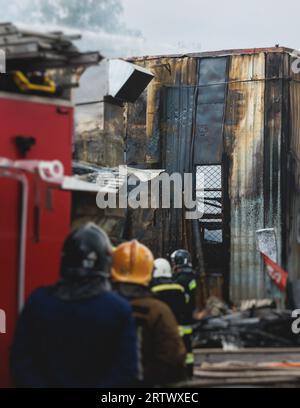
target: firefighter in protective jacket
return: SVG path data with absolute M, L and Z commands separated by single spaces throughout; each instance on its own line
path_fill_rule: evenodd
M 139 352 L 138 377 L 139 383 L 147 386 L 162 385 L 170 384 L 185 379 L 185 363 L 186 351 L 182 340 L 178 332 L 178 326 L 176 320 L 169 306 L 154 298 L 149 287 L 152 275 L 154 260 L 151 251 L 145 246 L 135 240 L 120 245 L 114 252 L 113 257 L 113 263 L 112 276 L 116 289 L 119 293 L 130 301 L 132 306 L 137 328 L 138 348 Z
M 183 325 L 184 321 L 185 309 L 185 290 L 183 286 L 173 281 L 171 265 L 166 259 L 160 258 L 155 260 L 153 274 L 151 284 L 151 289 L 153 294 L 156 299 L 160 300 L 168 305 L 173 312 L 176 318 L 179 325 Z
M 193 377 L 194 357 L 192 347 L 192 332 L 193 316 L 196 304 L 196 287 L 197 289 L 196 275 L 193 270 L 190 253 L 183 248 L 172 253 L 171 258 L 171 262 L 173 269 L 174 277 L 174 281 L 184 287 L 185 291 L 186 303 L 185 305 L 182 329 L 182 334 L 187 351 L 186 363 L 189 377 Z
M 13 378 L 16 386 L 33 388 L 40 387 L 96 388 L 128 386 L 135 383 L 137 368 L 136 337 L 135 325 L 130 304 L 112 291 L 110 282 L 112 250 L 108 236 L 94 224 L 90 223 L 74 231 L 67 239 L 64 244 L 61 265 L 61 280 L 54 286 L 37 289 L 28 300 L 19 320 L 11 355 L 11 366 Z

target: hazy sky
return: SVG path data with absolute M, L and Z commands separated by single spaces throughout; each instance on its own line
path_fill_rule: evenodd
M 124 20 L 129 27 L 139 29 L 143 34 L 146 41 L 145 46 L 145 53 L 175 51 L 190 51 L 213 50 L 234 48 L 273 46 L 278 43 L 291 48 L 300 48 L 300 0 L 287 0 L 283 1 L 273 0 L 254 0 L 248 1 L 228 0 L 224 1 L 219 0 L 123 0 L 124 10 Z
M 240 48 L 273 46 L 278 43 L 287 47 L 300 49 L 300 0 L 251 0 L 245 1 L 237 0 L 121 0 L 124 7 L 122 18 L 127 28 L 141 31 L 143 38 L 137 38 L 130 33 L 124 34 L 118 29 L 107 31 L 101 29 L 101 23 L 98 30 L 90 31 L 81 29 L 74 24 L 74 30 L 83 34 L 82 48 L 99 49 L 107 57 L 154 54 L 162 54 Z M 41 30 L 56 30 L 57 27 L 50 27 L 40 21 L 38 17 L 28 19 L 28 12 L 23 12 L 21 6 L 25 4 L 28 10 L 35 11 L 34 0 L 0 0 L 1 15 L 0 20 L 5 21 L 12 21 L 18 24 L 23 24 Z M 87 7 L 87 13 L 92 12 Z M 66 30 L 65 26 L 58 28 Z M 68 2 L 72 0 L 62 0 Z

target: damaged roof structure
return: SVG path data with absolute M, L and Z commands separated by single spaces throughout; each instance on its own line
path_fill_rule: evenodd
M 262 49 L 234 50 L 196 54 L 133 58 L 129 61 L 153 72 L 154 78 L 136 103 L 120 106 L 104 103 L 102 136 L 97 139 L 91 131 L 77 133 L 75 146 L 85 160 L 90 162 L 98 146 L 115 141 L 119 153 L 112 163 L 105 163 L 105 159 L 95 164 L 112 165 L 123 163 L 133 167 L 165 169 L 169 173 L 202 172 L 205 176 L 205 213 L 201 220 L 185 220 L 183 211 L 178 209 L 148 210 L 147 222 L 153 227 L 147 241 L 152 243 L 155 254 L 164 256 L 181 247 L 186 247 L 191 251 L 200 271 L 205 273 L 206 290 L 208 294 L 222 292 L 225 298 L 237 302 L 243 299 L 275 297 L 280 303 L 282 296 L 267 276 L 256 242 L 256 231 L 265 228 L 273 228 L 276 234 L 278 249 L 278 263 L 288 270 L 291 279 L 299 279 L 299 190 L 300 130 L 299 125 L 300 95 L 299 74 L 293 72 L 292 63 L 295 59 L 290 48 L 275 47 Z
M 56 32 L 44 33 L 22 29 L 11 23 L 0 23 L 0 43 L 1 49 L 5 51 L 6 56 L 7 70 L 10 71 L 16 69 L 24 71 L 31 71 L 41 69 L 47 67 L 48 70 L 51 67 L 55 69 L 69 67 L 88 66 L 97 64 L 102 58 L 98 52 L 87 52 L 83 53 L 74 45 L 73 41 L 81 38 L 81 35 L 68 35 L 62 32 Z
M 86 68 L 98 64 L 103 58 L 98 51 L 92 52 L 83 52 L 74 44 L 73 40 L 81 39 L 81 35 L 68 35 L 62 32 L 56 32 L 44 33 L 26 30 L 19 27 L 11 23 L 0 23 L 0 45 L 1 51 L 5 53 L 5 69 L 6 75 L 0 76 L 0 87 L 1 91 L 16 93 L 20 94 L 44 96 L 59 98 L 67 100 L 71 100 L 71 89 L 78 87 L 80 77 Z

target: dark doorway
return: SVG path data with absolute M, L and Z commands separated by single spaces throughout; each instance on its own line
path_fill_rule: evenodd
M 229 264 L 229 218 L 227 214 L 227 209 L 226 166 L 222 164 L 207 164 L 196 166 L 196 182 L 197 194 L 202 205 L 203 216 L 199 221 L 199 226 L 202 245 L 205 271 L 208 283 L 215 281 L 215 284 L 223 286 L 220 289 L 225 300 L 228 300 Z M 204 186 L 198 185 L 201 178 L 201 173 L 204 177 Z

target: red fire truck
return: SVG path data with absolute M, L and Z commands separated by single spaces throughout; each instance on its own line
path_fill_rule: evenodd
M 1 125 L 0 150 L 0 309 L 5 315 L 6 320 L 5 329 L 6 333 L 0 333 L 0 387 L 9 386 L 9 351 L 18 315 L 27 297 L 35 288 L 55 282 L 58 278 L 60 254 L 62 243 L 70 227 L 70 193 L 61 189 L 63 177 L 71 175 L 72 153 L 73 109 L 70 99 L 70 89 L 74 84 L 74 73 L 85 67 L 98 63 L 101 58 L 99 53 L 82 53 L 73 45 L 72 38 L 59 33 L 45 35 L 19 31 L 13 24 L 0 24 L 0 48 L 6 51 L 7 74 L 0 74 L 0 121 Z M 49 69 L 54 79 L 49 78 Z

